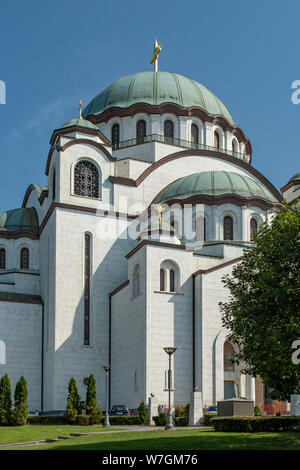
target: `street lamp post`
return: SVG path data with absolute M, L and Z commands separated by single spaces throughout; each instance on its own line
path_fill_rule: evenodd
M 105 365 L 103 367 L 106 373 L 106 409 L 104 425 L 102 426 L 106 427 L 110 427 L 109 414 L 108 410 L 109 408 L 109 386 L 108 375 L 111 368 L 111 366 Z
M 168 430 L 173 429 L 173 422 L 171 406 L 171 393 L 172 389 L 171 388 L 172 384 L 171 375 L 172 374 L 171 367 L 171 356 L 173 355 L 177 348 L 173 347 L 167 347 L 163 348 L 168 355 L 169 357 L 168 381 L 168 412 L 165 430 Z

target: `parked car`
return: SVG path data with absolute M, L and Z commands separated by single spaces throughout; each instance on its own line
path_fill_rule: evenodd
M 217 407 L 216 405 L 214 406 L 209 406 L 207 410 L 206 414 L 211 415 L 217 415 Z
M 116 405 L 112 407 L 110 415 L 111 414 L 113 416 L 123 416 L 130 415 L 129 409 L 124 405 Z

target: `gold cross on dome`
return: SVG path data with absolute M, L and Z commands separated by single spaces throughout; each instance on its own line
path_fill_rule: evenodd
M 154 72 L 157 72 L 158 70 L 158 57 L 160 52 L 162 48 L 162 45 L 158 45 L 157 41 L 155 38 L 154 46 L 154 50 L 153 55 L 150 61 L 151 65 L 153 62 L 154 66 Z
M 80 99 L 79 106 L 79 119 L 82 119 L 82 102 Z
M 164 209 L 163 208 L 161 204 L 160 203 L 157 205 L 158 217 L 160 218 L 158 218 L 160 225 L 162 222 L 162 214 Z

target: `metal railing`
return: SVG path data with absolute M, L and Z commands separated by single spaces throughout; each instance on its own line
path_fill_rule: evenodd
M 247 156 L 243 153 L 238 152 L 234 152 L 230 150 L 224 149 L 202 144 L 175 138 L 169 137 L 159 134 L 152 134 L 144 137 L 136 138 L 123 141 L 113 144 L 112 147 L 113 150 L 117 150 L 125 148 L 132 146 L 154 142 L 159 142 L 185 148 L 199 150 L 217 151 L 224 154 L 233 156 L 242 160 L 248 161 Z

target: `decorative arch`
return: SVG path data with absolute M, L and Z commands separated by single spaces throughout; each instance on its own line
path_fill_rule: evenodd
M 74 165 L 73 178 L 74 183 L 73 188 L 74 194 L 76 195 L 93 198 L 101 198 L 101 172 L 99 168 L 95 163 L 88 159 L 81 159 Z
M 179 266 L 174 261 L 170 260 L 166 260 L 161 263 L 160 268 L 160 291 L 164 291 L 174 293 L 178 291 L 180 286 L 180 273 Z M 164 287 L 162 290 L 162 286 Z

